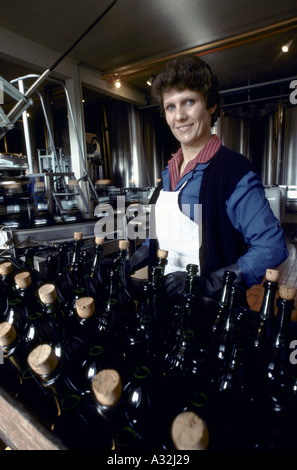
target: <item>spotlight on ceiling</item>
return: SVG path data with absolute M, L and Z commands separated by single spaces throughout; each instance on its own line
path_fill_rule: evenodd
M 149 86 L 151 86 L 153 81 L 154 77 L 150 77 L 146 82 Z
M 292 43 L 292 40 L 289 40 L 291 41 L 285 43 L 285 44 L 282 45 L 282 52 L 287 53 L 289 50 Z
M 121 84 L 120 79 L 116 79 L 115 84 L 116 88 L 120 88 L 121 86 Z

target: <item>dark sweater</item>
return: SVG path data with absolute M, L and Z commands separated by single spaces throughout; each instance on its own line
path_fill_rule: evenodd
M 226 210 L 226 202 L 230 197 L 239 181 L 251 170 L 255 171 L 248 159 L 242 155 L 222 146 L 214 156 L 204 172 L 201 184 L 199 203 L 202 204 L 202 245 L 200 249 L 200 271 L 202 275 L 206 275 L 211 272 L 229 265 L 235 263 L 239 257 L 246 253 L 248 247 L 244 241 L 243 235 L 239 231 L 235 229 L 231 223 Z

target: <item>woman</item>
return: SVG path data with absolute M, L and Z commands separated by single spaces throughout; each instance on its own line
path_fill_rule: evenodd
M 156 235 L 160 248 L 168 250 L 168 265 L 166 273 L 166 289 L 169 297 L 183 290 L 186 276 L 186 265 L 191 262 L 199 265 L 200 271 L 201 288 L 204 295 L 215 297 L 222 286 L 222 275 L 227 268 L 237 274 L 237 281 L 243 283 L 245 288 L 261 282 L 267 268 L 274 268 L 283 262 L 288 254 L 282 230 L 267 201 L 263 185 L 248 159 L 224 146 L 218 136 L 211 134 L 211 128 L 217 120 L 219 95 L 218 90 L 218 80 L 208 65 L 196 56 L 180 56 L 168 62 L 164 69 L 154 80 L 152 90 L 153 97 L 164 110 L 167 123 L 173 134 L 180 143 L 180 149 L 172 158 L 162 173 L 162 182 L 154 197 L 156 217 Z M 149 253 L 149 247 L 153 245 L 153 240 L 147 240 L 131 259 L 131 269 L 135 270 Z

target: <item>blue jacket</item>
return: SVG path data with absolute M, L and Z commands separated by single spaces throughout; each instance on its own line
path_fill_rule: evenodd
M 225 202 L 226 213 L 232 225 L 242 236 L 247 248 L 244 253 L 237 260 L 240 266 L 247 288 L 256 283 L 261 283 L 267 268 L 276 268 L 287 258 L 288 253 L 282 229 L 277 218 L 275 217 L 265 196 L 265 190 L 258 175 L 251 169 L 244 174 L 236 185 L 232 193 Z M 199 164 L 179 181 L 174 191 L 180 191 L 179 202 L 182 211 L 183 206 L 193 208 L 200 200 L 200 190 L 203 176 L 206 169 L 212 160 L 203 164 Z M 163 191 L 170 191 L 170 178 L 168 166 L 162 173 Z M 193 219 L 193 209 L 186 214 Z M 233 153 L 225 148 L 226 152 Z M 185 180 L 187 183 L 184 187 Z

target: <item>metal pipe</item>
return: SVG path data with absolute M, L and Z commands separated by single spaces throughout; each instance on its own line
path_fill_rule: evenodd
M 22 114 L 23 125 L 24 133 L 26 148 L 27 157 L 29 173 L 33 173 L 33 157 L 31 144 L 29 128 L 27 112 L 25 109 Z M 24 94 L 24 84 L 22 79 L 19 79 L 18 82 L 19 89 L 22 94 Z
M 281 98 L 279 102 L 278 117 L 278 130 L 277 139 L 276 160 L 277 167 L 276 174 L 276 184 L 279 184 L 281 174 L 283 158 L 282 157 L 283 132 L 283 102 Z
M 297 27 L 297 17 L 293 17 L 293 18 L 251 31 L 198 46 L 152 61 L 124 66 L 116 70 L 112 73 L 106 74 L 101 76 L 101 79 L 112 79 L 117 72 L 121 77 L 126 76 L 133 76 L 150 71 L 151 72 L 153 68 L 158 68 L 171 59 L 185 54 L 193 54 L 202 55 L 208 53 L 216 52 L 219 48 L 222 50 L 236 46 L 248 42 L 254 41 L 258 39 L 276 34 L 282 32 L 286 32 Z
M 114 0 L 99 16 L 79 37 L 48 69 L 44 71 L 25 93 L 23 98 L 19 100 L 8 114 L 9 121 L 14 124 L 23 112 L 23 108 L 24 102 L 27 102 L 29 97 L 35 92 L 40 85 L 50 74 L 59 64 L 71 51 L 90 31 L 110 10 L 115 4 L 118 0 Z M 4 134 L 5 133 L 0 133 L 0 139 Z

